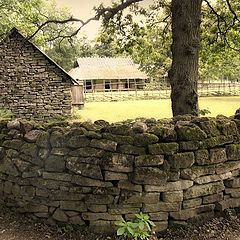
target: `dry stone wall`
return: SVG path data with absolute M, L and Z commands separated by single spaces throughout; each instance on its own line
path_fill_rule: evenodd
M 114 124 L 109 124 L 104 121 L 77 123 L 69 125 L 65 123 L 45 126 L 34 126 L 28 122 L 18 121 L 0 122 L 0 194 L 2 203 L 23 213 L 27 213 L 50 221 L 77 224 L 81 226 L 88 226 L 92 229 L 106 231 L 113 230 L 114 222 L 123 218 L 132 219 L 136 213 L 142 212 L 147 213 L 156 225 L 155 230 L 160 231 L 166 229 L 170 223 L 184 224 L 187 220 L 213 216 L 217 212 L 230 208 L 240 207 L 240 138 L 239 134 L 240 116 L 236 114 L 235 119 L 219 118 L 202 118 L 180 117 L 170 120 L 157 121 L 153 119 L 147 119 L 141 122 Z
M 44 118 L 52 116 L 62 115 L 66 116 L 71 114 L 72 105 L 71 90 L 72 83 L 70 77 L 68 77 L 63 72 L 35 47 L 16 31 L 15 31 L 4 41 L 0 43 L 0 108 L 11 110 L 15 116 L 19 117 L 30 118 L 37 117 Z

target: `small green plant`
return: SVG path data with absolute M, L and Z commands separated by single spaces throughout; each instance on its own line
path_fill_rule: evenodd
M 0 119 L 8 119 L 12 117 L 13 115 L 11 111 L 6 109 L 0 109 Z
M 204 115 L 211 114 L 211 111 L 207 109 L 200 109 L 199 111 L 199 115 L 206 116 Z
M 150 237 L 150 234 L 152 230 L 152 227 L 156 225 L 150 220 L 148 215 L 147 214 L 139 213 L 140 214 L 135 214 L 135 218 L 136 217 L 133 221 L 127 221 L 123 219 L 122 220 L 122 221 L 116 223 L 117 227 L 118 225 L 117 234 L 118 236 L 131 237 L 133 237 L 135 240 L 140 239 L 142 240 L 147 239 Z

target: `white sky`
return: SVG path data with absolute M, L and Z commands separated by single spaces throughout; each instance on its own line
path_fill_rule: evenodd
M 106 6 L 110 5 L 112 1 L 110 0 L 55 0 L 58 6 L 61 7 L 68 7 L 75 18 L 76 17 L 85 20 L 95 15 L 94 9 L 93 11 L 94 6 L 98 6 L 103 2 Z M 100 23 L 96 21 L 93 21 L 83 28 L 82 31 L 84 33 L 89 37 L 87 38 L 93 39 L 96 35 L 100 26 Z M 143 5 L 149 5 L 154 0 L 144 0 L 142 4 Z

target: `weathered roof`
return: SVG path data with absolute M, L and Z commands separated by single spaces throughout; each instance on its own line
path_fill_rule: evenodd
M 94 57 L 90 57 L 86 58 L 77 58 L 77 67 L 70 70 L 69 74 L 74 78 L 78 80 L 94 80 L 101 79 L 99 80 L 108 79 L 135 79 L 148 79 L 147 75 L 138 69 L 137 65 L 133 62 L 131 58 L 125 57 L 108 58 Z
M 30 44 L 38 51 L 43 55 L 54 65 L 75 85 L 79 85 L 79 83 L 68 73 L 60 66 L 53 60 L 47 55 L 39 48 L 27 38 L 20 33 L 18 29 L 14 27 L 14 28 L 11 29 L 11 30 L 5 39 L 6 39 L 14 35 L 14 34 L 18 34 L 19 35 L 23 38 Z M 1 43 L 5 41 L 4 39 L 2 42 L 0 42 Z

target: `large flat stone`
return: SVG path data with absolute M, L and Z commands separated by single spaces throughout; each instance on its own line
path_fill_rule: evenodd
M 164 156 L 162 155 L 141 155 L 143 156 L 139 156 L 135 157 L 135 166 L 138 167 L 147 167 L 151 166 L 149 167 L 161 166 L 163 164 L 164 160 Z
M 156 143 L 158 144 L 153 144 L 148 146 L 149 149 L 149 153 L 153 155 L 160 155 L 162 154 L 171 155 L 177 152 L 179 148 L 179 145 L 176 143 Z
M 171 168 L 176 169 L 182 169 L 191 167 L 194 164 L 195 160 L 194 153 L 192 152 L 183 152 L 185 153 L 180 153 L 174 154 L 168 158 L 168 163 L 170 164 Z
M 162 212 L 172 212 L 179 211 L 181 208 L 181 203 L 177 202 L 170 203 L 162 202 L 158 202 L 160 203 L 152 204 L 144 204 L 143 208 L 143 212 L 145 213 Z
M 210 205 L 205 205 L 199 206 L 195 208 L 191 208 L 182 210 L 178 212 L 174 212 L 170 213 L 170 216 L 175 220 L 187 220 L 192 218 L 199 214 L 207 212 L 213 212 L 215 207 L 215 205 L 213 204 L 208 204 Z
M 144 184 L 159 185 L 163 185 L 165 184 L 167 180 L 167 176 L 166 172 L 159 169 L 160 168 L 146 167 L 139 167 L 134 169 L 133 178 L 133 182 L 139 184 Z
M 223 191 L 225 188 L 223 183 L 221 182 L 223 181 L 218 181 L 220 182 L 206 184 L 202 185 L 195 185 L 188 189 L 184 192 L 184 199 L 197 198 L 195 197 L 205 196 L 217 193 Z
M 145 185 L 144 188 L 145 191 L 148 192 L 161 192 L 174 191 L 178 191 L 187 189 L 193 186 L 193 181 L 189 180 L 178 180 L 180 181 L 172 182 L 168 182 L 162 186 Z

